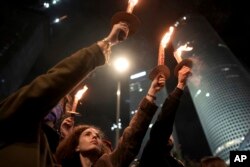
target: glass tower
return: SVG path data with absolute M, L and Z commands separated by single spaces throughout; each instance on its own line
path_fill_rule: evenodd
M 176 29 L 172 40 L 174 49 L 176 49 L 185 44 L 188 46 L 194 48 L 190 51 L 182 52 L 181 59 L 189 58 L 193 60 L 193 74 L 188 83 L 188 88 L 190 92 L 203 129 L 213 155 L 221 157 L 227 162 L 229 162 L 229 152 L 232 150 L 250 150 L 250 145 L 246 141 L 247 134 L 250 128 L 250 80 L 249 73 L 246 71 L 227 46 L 221 39 L 204 17 L 197 15 L 183 16 L 175 25 Z M 239 148 L 244 143 L 244 148 Z

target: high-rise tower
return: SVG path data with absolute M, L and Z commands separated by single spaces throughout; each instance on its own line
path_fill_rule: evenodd
M 250 128 L 250 76 L 233 54 L 227 46 L 213 29 L 206 19 L 198 15 L 192 15 L 188 16 L 184 16 L 180 21 L 176 22 L 176 31 L 172 40 L 174 49 L 176 49 L 180 46 L 186 44 L 194 49 L 188 52 L 183 52 L 182 59 L 189 58 L 193 59 L 194 64 L 193 69 L 193 75 L 188 84 L 188 87 L 190 92 L 202 126 L 213 155 L 219 156 L 228 162 L 229 158 L 229 151 L 238 149 L 240 145 L 244 140 Z M 243 150 L 250 150 L 250 144 L 245 144 Z

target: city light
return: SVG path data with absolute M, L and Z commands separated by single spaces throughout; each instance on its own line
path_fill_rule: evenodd
M 146 71 L 142 71 L 142 72 L 137 73 L 130 76 L 131 81 L 132 80 L 138 78 L 139 78 L 146 75 Z
M 114 64 L 114 68 L 115 68 L 117 72 L 121 73 L 125 72 L 128 68 L 129 67 L 129 63 L 127 59 L 123 57 L 118 57 L 120 58 L 115 59 Z

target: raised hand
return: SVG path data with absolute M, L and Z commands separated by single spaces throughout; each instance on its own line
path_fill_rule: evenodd
M 191 68 L 186 66 L 183 66 L 178 72 L 178 83 L 177 87 L 183 90 L 185 88 L 187 80 L 190 75 L 192 75 Z
M 118 43 L 119 42 L 120 42 L 118 38 L 119 32 L 122 31 L 127 35 L 125 35 L 125 39 L 126 39 L 128 35 L 129 29 L 127 24 L 123 22 L 119 22 L 119 23 L 113 25 L 113 27 L 109 35 L 107 36 L 109 37 L 104 38 L 109 42 L 110 42 L 111 45 L 114 45 Z
M 155 98 L 156 93 L 160 91 L 165 85 L 166 80 L 165 76 L 161 73 L 157 75 L 152 82 L 147 94 L 146 98 L 148 98 L 148 100 L 154 100 Z

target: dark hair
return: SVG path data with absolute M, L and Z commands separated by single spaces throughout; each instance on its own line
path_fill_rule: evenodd
M 210 157 L 205 157 L 201 159 L 201 165 L 199 166 L 204 167 L 227 167 L 227 166 L 224 160 L 219 157 L 213 156 L 208 156 Z
M 81 166 L 80 157 L 79 158 L 79 153 L 75 150 L 79 143 L 79 140 L 81 133 L 90 128 L 98 129 L 101 139 L 104 138 L 104 135 L 102 131 L 98 128 L 94 126 L 90 125 L 79 125 L 75 127 L 72 133 L 58 145 L 56 152 L 56 158 L 58 162 L 59 163 L 63 166 L 65 167 L 68 166 L 73 166 L 78 167 L 76 166 Z M 104 149 L 103 148 L 101 154 L 105 153 L 104 152 Z

